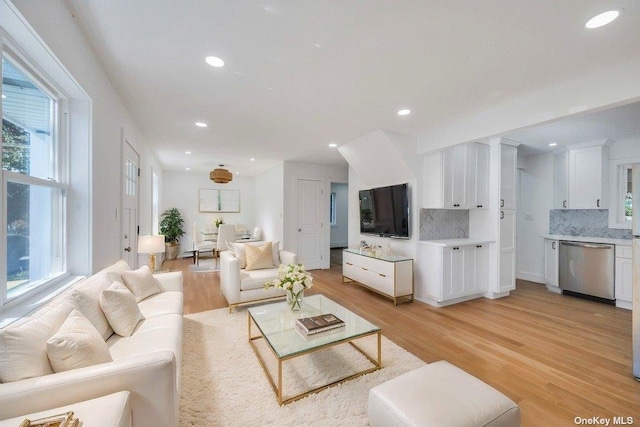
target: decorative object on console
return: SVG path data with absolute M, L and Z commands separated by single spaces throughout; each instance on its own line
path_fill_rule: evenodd
M 18 427 L 79 427 L 80 419 L 74 417 L 73 410 L 65 413 L 61 414 L 38 419 L 34 420 L 25 419 Z
M 156 253 L 165 253 L 165 237 L 162 235 L 148 235 L 144 236 L 139 236 L 138 241 L 138 253 L 149 254 L 149 267 L 152 272 L 156 272 Z
M 176 259 L 179 245 L 179 240 L 185 233 L 183 229 L 184 221 L 179 210 L 176 208 L 171 208 L 164 211 L 161 215 L 162 219 L 160 223 L 160 233 L 165 236 L 167 259 L 171 260 Z
M 287 295 L 287 302 L 291 311 L 296 311 L 300 310 L 303 297 L 304 290 L 313 286 L 313 278 L 307 273 L 303 264 L 291 264 L 287 265 L 283 264 L 279 266 L 278 278 L 267 282 L 263 285 L 265 289 L 273 288 L 284 289 Z
M 220 227 L 219 226 L 223 224 L 224 222 L 222 217 L 217 217 L 219 218 L 214 219 L 214 224 L 216 229 Z
M 233 180 L 233 174 L 226 169 L 224 169 L 224 164 L 219 164 L 220 168 L 217 168 L 210 172 L 209 178 L 214 182 L 221 184 L 225 184 Z

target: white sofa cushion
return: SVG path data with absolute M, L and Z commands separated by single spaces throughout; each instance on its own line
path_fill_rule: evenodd
M 77 304 L 79 309 L 87 319 L 89 319 L 101 335 L 104 340 L 108 339 L 114 332 L 109 323 L 100 305 L 100 296 L 102 291 L 109 288 L 112 283 L 107 273 L 99 273 L 83 280 L 77 285 L 72 294 Z
M 161 291 L 160 286 L 154 277 L 149 267 L 146 265 L 136 270 L 124 271 L 120 272 L 125 286 L 132 292 L 137 302 L 142 300 Z
M 138 303 L 138 307 L 146 320 L 152 317 L 165 315 L 168 314 L 183 314 L 183 296 L 182 292 L 176 291 L 166 291 L 151 296 Z
M 47 354 L 52 367 L 55 372 L 63 372 L 69 370 L 95 365 L 112 361 L 112 359 L 106 344 L 102 337 L 93 324 L 79 310 L 74 309 L 63 323 L 60 328 L 46 343 L 47 349 Z
M 264 288 L 264 283 L 271 280 L 275 279 L 278 275 L 278 269 L 273 268 L 269 269 L 254 270 L 248 271 L 244 270 L 240 272 L 240 287 L 241 291 L 260 289 Z
M 125 286 L 118 282 L 114 282 L 110 288 L 103 291 L 100 297 L 100 305 L 115 333 L 121 336 L 130 336 L 133 332 L 141 319 L 142 315 L 134 296 Z
M 66 295 L 61 295 L 29 316 L 22 319 L 0 330 L 0 381 L 4 383 L 28 378 L 37 377 L 54 373 L 53 369 L 47 356 L 47 340 L 53 336 L 76 306 L 74 300 Z

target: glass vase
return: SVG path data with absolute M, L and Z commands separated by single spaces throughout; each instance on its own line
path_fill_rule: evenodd
M 286 295 L 287 304 L 292 311 L 297 311 L 301 310 L 301 306 L 304 294 L 304 289 L 297 293 L 293 292 L 293 290 L 287 290 Z

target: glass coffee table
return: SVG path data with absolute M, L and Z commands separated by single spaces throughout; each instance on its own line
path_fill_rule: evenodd
M 274 390 L 280 405 L 289 403 L 343 382 L 377 370 L 381 368 L 381 332 L 380 328 L 322 295 L 304 296 L 301 310 L 293 312 L 289 309 L 286 302 L 281 302 L 251 307 L 248 311 L 248 332 L 249 342 L 260 362 L 264 371 Z M 370 361 L 369 367 L 323 385 L 287 398 L 283 394 L 283 363 L 288 360 L 303 356 L 335 346 L 348 343 Z M 322 314 L 332 314 L 344 321 L 346 326 L 306 337 L 295 329 L 296 318 L 316 316 Z M 263 338 L 277 360 L 277 378 L 273 378 L 255 342 Z M 377 334 L 377 355 L 370 355 L 353 341 Z M 256 326 L 260 334 L 252 337 L 252 325 Z

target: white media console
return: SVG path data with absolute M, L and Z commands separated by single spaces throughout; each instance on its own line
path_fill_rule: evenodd
M 399 256 L 381 256 L 377 257 L 351 249 L 344 249 L 343 254 L 343 283 L 345 279 L 357 282 L 363 286 L 391 299 L 397 305 L 399 299 L 412 302 L 414 293 L 413 259 Z

